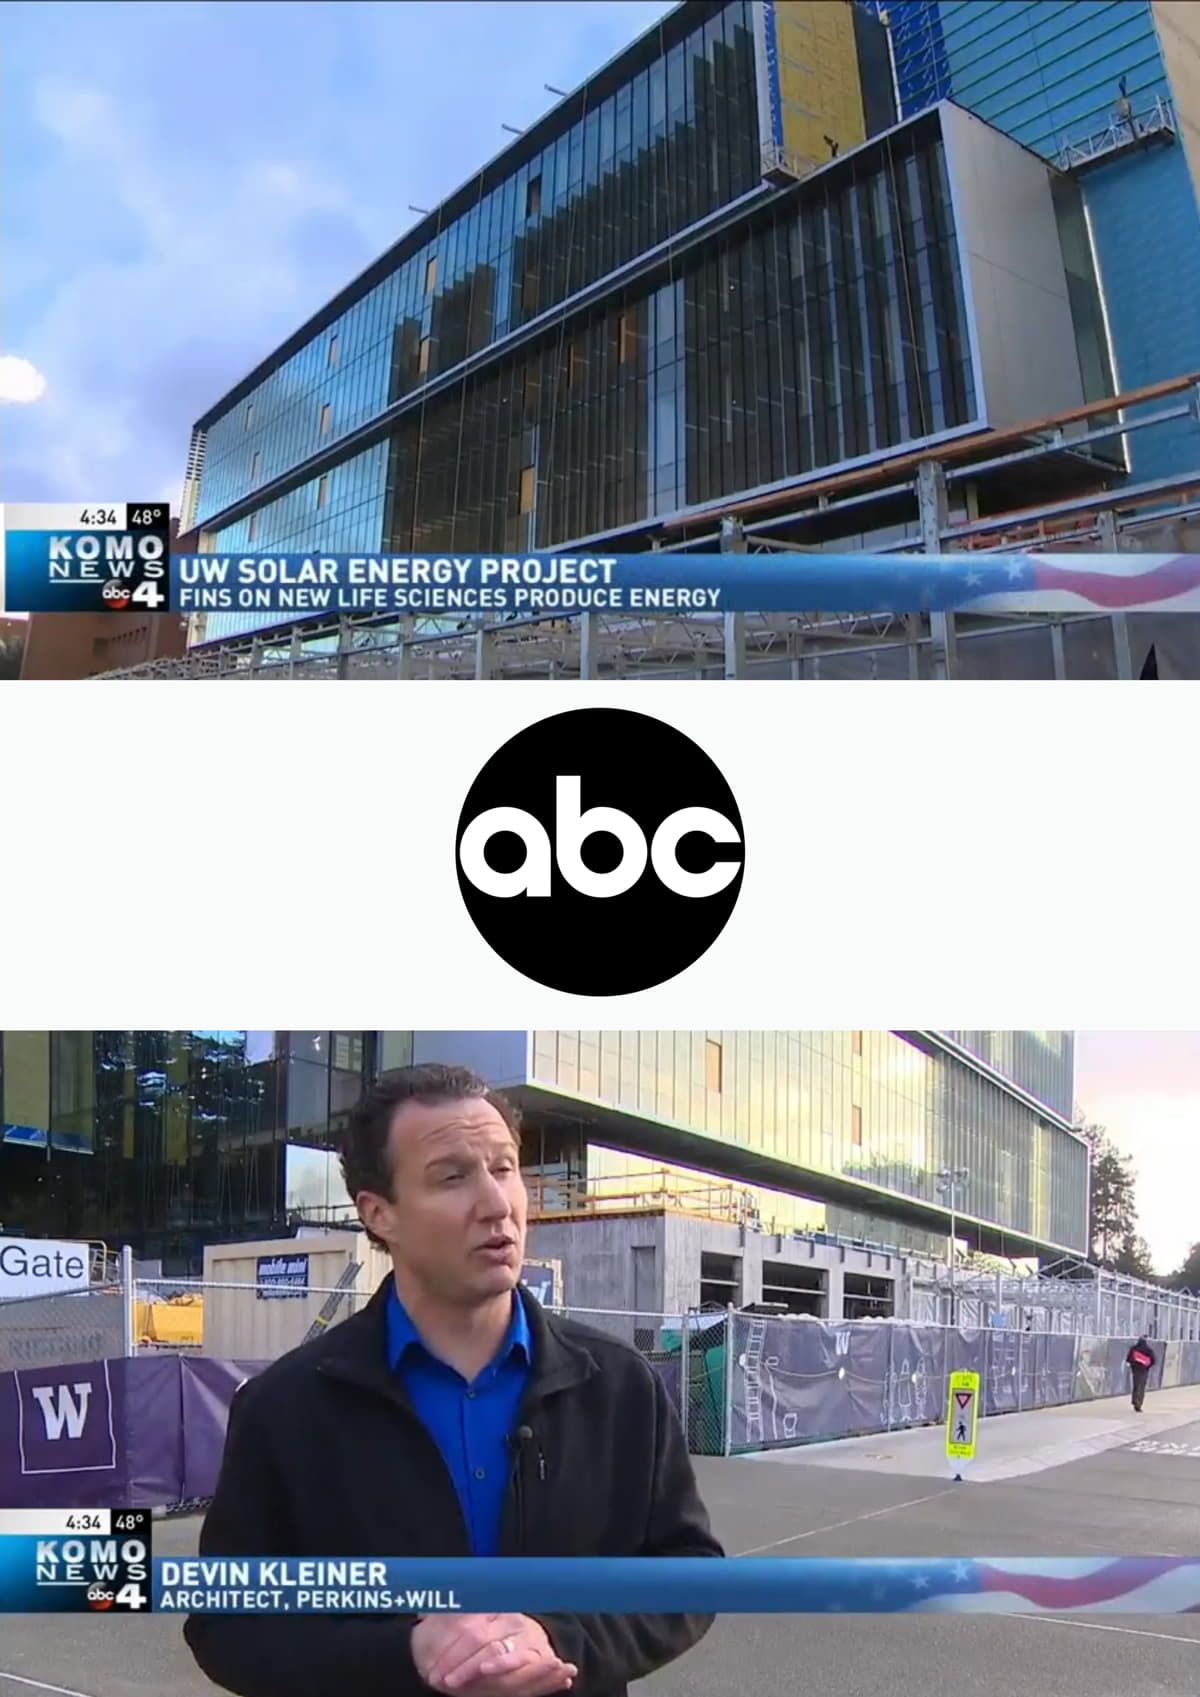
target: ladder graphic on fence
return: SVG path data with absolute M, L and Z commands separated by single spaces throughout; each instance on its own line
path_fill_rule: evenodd
M 348 1291 L 353 1286 L 362 1267 L 362 1263 L 350 1262 L 343 1271 L 335 1290 L 329 1294 L 321 1310 L 302 1339 L 301 1343 L 307 1343 L 316 1337 L 331 1324 Z
M 747 1442 L 752 1444 L 764 1442 L 761 1366 L 765 1336 L 765 1321 L 761 1318 L 751 1318 L 749 1325 L 745 1352 L 742 1358 L 746 1396 L 746 1410 Z

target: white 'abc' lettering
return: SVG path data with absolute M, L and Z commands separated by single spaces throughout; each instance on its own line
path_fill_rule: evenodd
M 460 864 L 467 879 L 484 894 L 504 898 L 520 895 L 547 898 L 551 893 L 552 865 L 555 857 L 564 880 L 581 894 L 605 899 L 627 893 L 641 878 L 649 860 L 659 881 L 671 892 L 689 898 L 705 898 L 719 893 L 733 881 L 741 868 L 737 862 L 718 862 L 705 872 L 691 873 L 680 866 L 676 850 L 686 834 L 703 834 L 719 845 L 740 843 L 738 830 L 723 814 L 705 807 L 684 807 L 661 821 L 650 846 L 636 821 L 619 809 L 599 805 L 582 812 L 580 776 L 560 776 L 556 781 L 555 843 L 538 820 L 523 809 L 502 805 L 479 814 L 464 830 L 459 849 Z M 526 849 L 522 865 L 511 871 L 497 871 L 487 864 L 486 847 L 493 836 L 502 832 L 517 835 Z M 621 858 L 613 869 L 597 873 L 584 864 L 581 849 L 589 836 L 599 833 L 614 835 L 621 847 Z
M 85 1381 L 71 1386 L 64 1385 L 33 1387 L 32 1394 L 41 1409 L 47 1440 L 60 1441 L 65 1425 L 69 1439 L 81 1438 L 86 1423 L 88 1407 L 93 1386 Z M 72 1390 L 79 1399 L 77 1404 Z

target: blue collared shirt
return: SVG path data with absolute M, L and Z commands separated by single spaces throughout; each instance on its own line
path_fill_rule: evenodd
M 512 1322 L 496 1357 L 469 1385 L 457 1371 L 429 1353 L 391 1283 L 386 1317 L 389 1366 L 400 1373 L 415 1411 L 437 1443 L 455 1485 L 474 1554 L 484 1557 L 498 1554 L 503 1506 L 514 1462 L 509 1444 L 532 1365 L 532 1339 L 523 1305 L 514 1291 Z

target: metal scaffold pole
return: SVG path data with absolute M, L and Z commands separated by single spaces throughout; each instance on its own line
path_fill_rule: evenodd
M 942 550 L 942 535 L 949 523 L 948 493 L 944 468 L 938 461 L 921 461 L 918 467 L 917 492 L 922 551 L 927 554 L 939 554 Z M 953 678 L 957 668 L 955 620 L 953 614 L 935 612 L 930 615 L 934 673 L 939 680 Z
M 732 1303 L 726 1307 L 725 1344 L 722 1450 L 726 1457 L 732 1453 L 732 1420 L 735 1331 L 735 1311 Z

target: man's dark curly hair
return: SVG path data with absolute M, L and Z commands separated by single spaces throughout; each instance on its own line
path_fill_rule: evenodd
M 431 1063 L 384 1073 L 367 1087 L 350 1113 L 341 1144 L 340 1166 L 347 1191 L 352 1200 L 364 1189 L 389 1198 L 393 1197 L 393 1178 L 387 1142 L 396 1112 L 409 1101 L 428 1106 L 467 1100 L 486 1100 L 500 1115 L 519 1144 L 520 1137 L 519 1109 L 501 1093 L 491 1089 L 485 1080 L 468 1068 Z M 368 1232 L 373 1242 L 381 1241 Z

